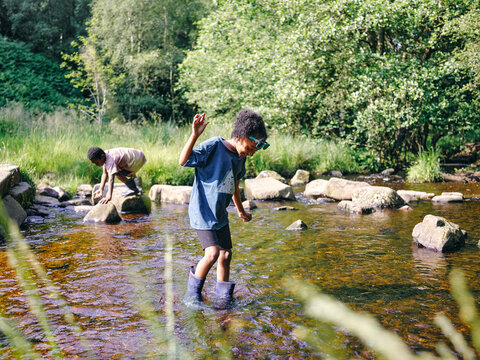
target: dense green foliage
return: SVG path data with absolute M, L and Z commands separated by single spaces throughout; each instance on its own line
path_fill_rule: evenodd
M 65 106 L 70 103 L 81 101 L 81 93 L 72 88 L 65 76 L 65 72 L 61 70 L 58 63 L 47 58 L 43 55 L 33 53 L 27 45 L 17 42 L 12 42 L 0 35 L 0 107 L 5 105 L 8 101 L 21 102 L 27 107 L 32 108 L 38 108 L 42 110 L 49 110 L 56 106 Z M 0 135 L 5 129 L 2 130 L 3 125 L 0 125 Z
M 97 105 L 97 114 L 105 112 L 110 118 L 122 117 L 130 121 L 141 118 L 152 117 L 181 122 L 186 114 L 191 115 L 191 107 L 186 105 L 181 91 L 174 89 L 177 78 L 177 66 L 183 59 L 185 50 L 190 48 L 195 37 L 197 17 L 202 16 L 209 8 L 210 2 L 205 0 L 175 1 L 170 0 L 154 1 L 119 0 L 93 0 L 92 5 L 92 17 L 87 26 L 88 35 L 79 41 L 77 54 L 65 57 L 73 69 L 77 68 L 84 71 L 71 77 L 74 83 L 84 89 L 91 88 Z
M 89 16 L 89 8 L 90 0 L 45 0 L 41 1 L 35 0 L 0 0 L 0 34 L 8 37 L 11 39 L 27 43 L 31 45 L 33 51 L 45 54 L 51 58 L 59 58 L 61 52 L 67 50 L 71 41 L 84 31 L 84 22 Z
M 145 153 L 147 161 L 139 173 L 146 189 L 155 184 L 192 185 L 194 172 L 192 168 L 185 168 L 178 165 L 179 155 L 191 132 L 191 126 L 179 127 L 171 122 L 142 123 L 140 124 L 113 122 L 104 125 L 102 131 L 86 116 L 74 110 L 58 110 L 54 112 L 42 113 L 25 110 L 21 105 L 12 105 L 0 109 L 0 136 L 2 147 L 0 154 L 0 163 L 12 163 L 18 165 L 37 184 L 41 182 L 62 186 L 70 191 L 74 191 L 78 185 L 85 183 L 93 184 L 100 181 L 102 171 L 100 167 L 93 165 L 86 157 L 88 147 L 99 146 L 105 149 L 122 146 L 137 148 Z M 262 170 L 275 169 L 287 177 L 292 177 L 297 169 L 301 168 L 315 172 L 334 170 L 340 170 L 346 173 L 361 169 L 345 144 L 296 137 L 289 135 L 278 135 L 269 138 L 272 147 L 265 151 L 260 151 L 247 160 L 247 177 L 255 176 Z M 229 138 L 231 128 L 210 124 L 202 136 L 201 141 L 217 135 Z
M 339 139 L 354 149 L 358 161 L 374 172 L 386 167 L 404 168 L 423 150 L 439 148 L 443 157 L 457 151 L 467 141 L 480 141 L 480 5 L 477 0 L 312 0 L 226 0 L 215 2 L 208 0 L 66 0 L 58 4 L 52 0 L 0 0 L 0 33 L 9 38 L 0 42 L 0 107 L 7 101 L 19 101 L 31 108 L 46 109 L 72 102 L 95 121 L 99 130 L 110 121 L 147 122 L 170 121 L 180 125 L 192 116 L 197 107 L 211 118 L 225 124 L 230 123 L 240 109 L 248 107 L 263 114 L 271 132 L 287 132 L 318 139 Z M 63 70 L 39 55 L 30 53 L 29 48 L 58 60 L 63 53 Z M 87 101 L 79 105 L 73 87 L 77 88 Z M 61 79 L 67 70 L 70 87 Z
M 337 136 L 349 140 L 352 145 L 370 149 L 384 165 L 397 165 L 406 161 L 406 154 L 435 145 L 441 137 L 453 133 L 463 135 L 479 124 L 478 79 L 479 70 L 468 66 L 468 60 L 479 46 L 479 3 L 471 0 L 435 1 L 404 0 L 392 2 L 383 0 L 313 1 L 276 0 L 244 1 L 225 0 L 210 16 L 202 20 L 196 49 L 188 54 L 182 65 L 181 83 L 190 102 L 198 104 L 202 110 L 227 120 L 242 107 L 249 106 L 264 114 L 272 127 L 321 136 Z M 454 34 L 459 28 L 469 34 L 467 43 L 464 36 Z

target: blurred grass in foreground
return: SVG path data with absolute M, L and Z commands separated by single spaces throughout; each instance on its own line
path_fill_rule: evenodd
M 471 330 L 473 349 L 463 335 L 455 329 L 450 319 L 445 314 L 439 314 L 435 317 L 434 321 L 454 347 L 454 352 L 444 343 L 437 343 L 436 350 L 438 355 L 425 352 L 415 354 L 397 334 L 382 327 L 380 323 L 371 314 L 351 310 L 348 306 L 338 301 L 334 297 L 321 293 L 313 286 L 304 281 L 291 278 L 284 278 L 284 286 L 303 303 L 306 315 L 318 320 L 329 323 L 354 335 L 369 349 L 373 351 L 379 358 L 393 360 L 428 359 L 477 359 L 477 354 L 480 350 L 480 319 L 476 307 L 476 302 L 468 288 L 463 271 L 455 269 L 450 272 L 450 281 L 451 293 L 459 307 L 459 317 Z M 295 331 L 295 335 L 320 351 L 324 350 L 321 343 L 312 338 L 313 329 L 299 326 Z
M 193 182 L 193 169 L 178 166 L 178 157 L 191 132 L 191 126 L 179 127 L 170 122 L 142 123 L 124 123 L 114 122 L 103 124 L 101 128 L 81 114 L 72 110 L 60 109 L 51 113 L 34 112 L 24 109 L 19 103 L 0 108 L 0 163 L 10 163 L 19 166 L 36 183 L 45 182 L 63 187 L 71 192 L 80 184 L 85 183 L 93 184 L 100 181 L 101 169 L 88 161 L 86 154 L 89 147 L 96 146 L 106 149 L 117 147 L 131 147 L 139 149 L 145 153 L 147 162 L 138 174 L 147 188 L 154 184 L 189 185 Z M 247 158 L 247 177 L 255 176 L 262 170 L 274 170 L 286 177 L 292 177 L 297 169 L 302 169 L 317 172 L 337 170 L 347 173 L 357 172 L 360 168 L 350 150 L 343 143 L 295 136 L 285 133 L 280 134 L 271 134 L 268 141 L 273 145 L 266 151 L 258 151 L 253 158 Z M 220 136 L 229 139 L 232 128 L 217 125 L 214 119 L 208 119 L 210 123 L 198 143 L 214 136 Z

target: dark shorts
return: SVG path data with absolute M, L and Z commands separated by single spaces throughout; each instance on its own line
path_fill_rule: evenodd
M 123 169 L 119 171 L 115 174 L 117 174 L 125 176 L 129 176 L 131 173 L 132 172 L 125 169 Z
M 202 249 L 204 250 L 210 246 L 219 246 L 221 249 L 228 250 L 232 248 L 231 234 L 230 233 L 229 224 L 217 230 L 196 230 L 201 243 Z

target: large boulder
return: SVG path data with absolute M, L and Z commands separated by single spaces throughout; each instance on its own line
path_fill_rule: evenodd
M 114 186 L 111 202 L 115 205 L 119 214 L 150 214 L 151 210 L 151 202 L 150 198 L 146 195 L 142 193 L 136 195 L 124 196 L 123 194 L 129 191 L 129 189 L 125 184 L 121 183 L 115 183 Z M 93 188 L 92 195 L 99 188 L 100 184 L 96 184 Z M 108 189 L 108 185 L 105 185 L 103 193 L 104 197 L 107 193 Z M 140 185 L 141 181 L 139 178 L 136 178 L 136 182 L 137 186 L 141 189 Z M 95 205 L 100 199 L 100 198 L 92 199 L 92 200 Z
M 402 197 L 406 203 L 409 203 L 421 200 L 430 200 L 436 195 L 434 194 L 421 191 L 407 190 L 397 190 L 398 195 Z
M 398 209 L 406 204 L 402 197 L 400 197 L 396 191 L 390 188 L 381 186 L 369 186 L 365 187 L 360 187 L 353 191 L 352 196 L 352 202 L 355 204 L 360 204 L 364 207 L 370 207 L 378 209 L 385 208 Z
M 110 202 L 105 204 L 98 204 L 91 209 L 83 219 L 84 222 L 100 222 L 110 224 L 115 224 L 120 222 L 121 218 L 118 212 L 116 206 Z
M 19 167 L 15 165 L 5 164 L 0 164 L 0 198 L 1 198 L 8 194 L 11 188 L 18 184 L 19 184 L 21 176 L 20 175 L 20 171 Z
M 149 192 L 149 197 L 152 201 L 161 202 L 173 203 L 178 204 L 189 204 L 189 202 L 192 190 L 192 186 L 182 186 L 162 185 L 158 184 L 152 186 Z
M 317 179 L 308 183 L 305 188 L 304 195 L 305 197 L 314 198 L 322 197 L 326 196 L 327 191 L 327 187 L 330 181 L 321 179 Z
M 255 200 L 296 200 L 295 195 L 291 187 L 271 177 L 262 178 L 248 179 L 245 180 L 245 195 L 248 199 Z
M 13 219 L 17 224 L 19 226 L 24 222 L 27 217 L 27 213 L 26 212 L 22 207 L 12 196 L 8 195 L 2 199 L 5 207 L 11 219 Z
M 352 200 L 352 196 L 354 191 L 360 188 L 370 187 L 371 185 L 365 182 L 361 182 L 333 177 L 329 179 L 329 180 L 325 190 L 325 196 L 336 200 Z
M 114 196 L 112 199 L 112 203 L 116 206 L 117 210 L 120 214 L 150 214 L 151 210 L 151 201 L 149 197 L 145 194 L 140 194 L 138 195 L 133 195 L 125 197 L 123 196 Z
M 25 208 L 29 206 L 33 201 L 34 197 L 34 189 L 26 182 L 20 182 L 19 184 L 10 189 L 9 193 L 16 201 L 20 203 L 23 208 Z
M 418 246 L 428 248 L 440 252 L 452 252 L 457 250 L 464 246 L 467 235 L 466 231 L 462 230 L 458 225 L 451 222 L 442 217 L 431 215 L 426 215 L 421 223 L 417 224 L 414 228 L 412 234 L 413 240 Z
M 290 181 L 290 185 L 294 186 L 307 184 L 309 182 L 310 176 L 310 172 L 303 170 L 299 170 L 301 169 L 297 170 L 294 176 Z

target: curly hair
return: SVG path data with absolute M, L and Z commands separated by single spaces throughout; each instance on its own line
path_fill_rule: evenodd
M 256 138 L 265 140 L 268 137 L 263 119 L 259 114 L 247 109 L 243 109 L 238 113 L 236 120 L 231 136 L 233 138 L 240 138 L 252 136 L 256 137 Z
M 105 154 L 104 150 L 98 147 L 91 147 L 88 149 L 87 156 L 90 161 L 97 159 L 100 159 L 103 154 Z

